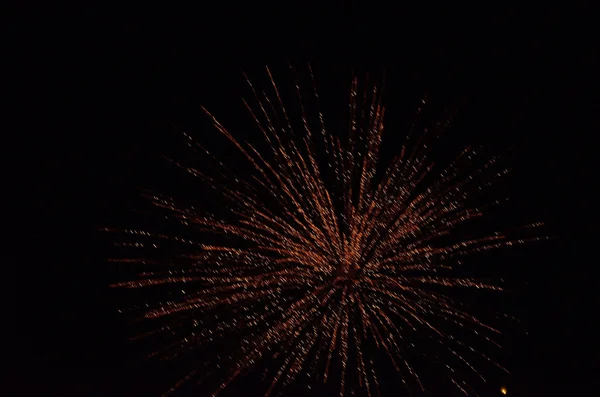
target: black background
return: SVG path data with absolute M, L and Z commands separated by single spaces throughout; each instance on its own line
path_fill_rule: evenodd
M 242 68 L 252 76 L 261 76 L 263 65 L 272 65 L 275 73 L 286 68 L 287 62 L 313 63 L 321 89 L 332 98 L 349 80 L 351 68 L 379 73 L 384 67 L 391 77 L 386 96 L 388 112 L 416 100 L 425 91 L 450 104 L 466 98 L 463 115 L 457 121 L 458 138 L 485 144 L 495 150 L 509 152 L 515 169 L 508 192 L 516 203 L 514 219 L 544 219 L 557 239 L 538 248 L 505 255 L 520 266 L 506 267 L 529 284 L 516 310 L 525 313 L 528 335 L 513 342 L 508 353 L 513 376 L 506 380 L 512 396 L 595 395 L 597 348 L 593 299 L 597 281 L 591 238 L 596 231 L 590 210 L 595 183 L 593 154 L 598 114 L 597 78 L 598 54 L 586 10 L 539 9 L 531 12 L 505 9 L 419 10 L 343 3 L 322 6 L 301 3 L 284 7 L 228 4 L 176 10 L 98 6 L 52 8 L 32 5 L 15 11 L 12 43 L 18 66 L 15 72 L 15 137 L 25 145 L 9 154 L 8 174 L 17 181 L 9 193 L 25 210 L 5 209 L 15 226 L 9 233 L 8 268 L 13 280 L 9 292 L 16 335 L 4 341 L 15 354 L 10 395 L 132 396 L 159 395 L 179 374 L 145 361 L 127 340 L 129 330 L 107 285 L 116 279 L 116 270 L 105 262 L 110 253 L 106 239 L 95 230 L 100 227 L 128 225 L 131 210 L 139 207 L 138 187 L 159 188 L 173 179 L 159 157 L 184 125 L 206 126 L 199 105 L 210 107 L 223 120 L 242 111 Z M 208 136 L 216 132 L 205 129 L 199 132 Z M 490 386 L 490 396 L 500 387 Z M 396 395 L 392 389 L 382 395 Z

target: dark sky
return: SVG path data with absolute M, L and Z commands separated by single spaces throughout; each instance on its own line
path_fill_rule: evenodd
M 456 127 L 457 139 L 482 143 L 497 152 L 508 153 L 515 172 L 506 191 L 513 199 L 514 219 L 545 220 L 551 233 L 559 237 L 552 243 L 506 255 L 508 273 L 528 285 L 513 308 L 525 316 L 529 335 L 516 338 L 506 353 L 514 375 L 506 380 L 513 396 L 595 396 L 597 352 L 592 301 L 597 284 L 590 241 L 596 230 L 590 215 L 596 161 L 591 155 L 598 130 L 597 49 L 585 11 L 542 9 L 530 13 L 520 10 L 436 10 L 382 9 L 368 5 L 313 6 L 300 3 L 285 11 L 268 7 L 230 6 L 181 10 L 75 7 L 18 9 L 11 39 L 18 64 L 16 85 L 17 140 L 22 137 L 26 146 L 11 153 L 7 171 L 18 182 L 11 192 L 28 209 L 17 213 L 9 208 L 9 219 L 16 222 L 8 257 L 16 336 L 4 341 L 16 354 L 10 395 L 79 396 L 156 396 L 178 375 L 175 370 L 144 362 L 139 351 L 127 341 L 130 330 L 116 311 L 119 307 L 107 285 L 119 275 L 105 260 L 111 253 L 105 237 L 96 232 L 97 227 L 126 225 L 134 219 L 130 212 L 142 205 L 137 188 L 159 188 L 174 183 L 170 172 L 159 156 L 180 142 L 174 136 L 182 128 L 207 126 L 198 105 L 203 104 L 237 128 L 234 115 L 240 114 L 243 82 L 240 69 L 258 77 L 267 63 L 284 78 L 288 60 L 298 65 L 312 62 L 322 90 L 333 97 L 347 83 L 352 69 L 380 73 L 385 68 L 391 78 L 385 100 L 390 113 L 412 111 L 404 106 L 426 91 L 444 103 L 466 102 Z M 497 395 L 497 385 L 490 385 L 489 396 Z M 204 129 L 205 137 L 216 132 Z

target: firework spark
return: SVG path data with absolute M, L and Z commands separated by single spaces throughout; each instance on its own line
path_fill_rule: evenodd
M 373 346 L 386 353 L 408 388 L 425 390 L 424 383 L 410 360 L 410 351 L 421 351 L 414 334 L 426 336 L 428 346 L 438 346 L 432 362 L 442 353 L 454 358 L 442 364 L 451 382 L 467 395 L 475 392 L 458 374 L 459 367 L 485 380 L 471 357 L 494 362 L 448 329 L 474 334 L 493 344 L 499 331 L 471 314 L 465 305 L 450 297 L 448 291 L 459 288 L 499 291 L 503 288 L 493 283 L 452 274 L 462 256 L 527 241 L 499 233 L 474 238 L 447 240 L 458 226 L 482 215 L 484 208 L 469 205 L 471 193 L 504 171 L 493 171 L 495 159 L 473 169 L 474 150 L 466 148 L 444 169 L 436 171 L 428 156 L 433 141 L 439 137 L 451 118 L 420 134 L 413 133 L 415 122 L 400 151 L 384 171 L 377 171 L 384 128 L 384 112 L 381 85 L 363 89 L 355 77 L 351 84 L 349 132 L 344 139 L 330 133 L 320 109 L 311 118 L 306 114 L 301 89 L 296 81 L 300 123 L 296 123 L 286 106 L 268 68 L 271 95 L 259 91 L 248 81 L 256 102 L 244 102 L 270 149 L 270 153 L 260 152 L 252 144 L 240 141 L 205 108 L 216 129 L 230 140 L 253 169 L 252 179 L 237 178 L 216 158 L 220 171 L 209 177 L 194 168 L 172 162 L 219 191 L 228 201 L 231 215 L 225 220 L 158 194 L 147 195 L 153 204 L 166 210 L 167 216 L 192 229 L 225 236 L 227 243 L 207 244 L 185 238 L 139 230 L 124 230 L 138 240 L 127 245 L 140 248 L 165 241 L 187 247 L 181 257 L 173 257 L 168 268 L 143 272 L 132 281 L 119 282 L 115 287 L 136 288 L 159 288 L 167 286 L 182 293 L 145 309 L 143 318 L 164 320 L 163 324 L 141 336 L 168 334 L 175 340 L 151 355 L 170 357 L 235 334 L 240 335 L 236 354 L 219 362 L 231 361 L 231 372 L 215 387 L 215 396 L 237 377 L 263 358 L 278 362 L 265 395 L 289 385 L 302 373 L 326 383 L 337 360 L 340 396 L 350 389 L 372 395 L 380 388 L 373 356 Z M 207 156 L 212 155 L 187 135 L 189 146 Z M 154 265 L 149 259 L 124 258 L 116 261 Z M 318 106 L 319 98 L 313 78 L 309 92 Z M 170 392 L 203 369 L 196 369 L 175 385 Z

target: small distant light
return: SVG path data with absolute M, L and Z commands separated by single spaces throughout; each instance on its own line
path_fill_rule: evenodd
M 500 389 L 501 393 L 501 394 L 506 395 L 507 395 L 507 391 L 506 387 L 503 387 Z

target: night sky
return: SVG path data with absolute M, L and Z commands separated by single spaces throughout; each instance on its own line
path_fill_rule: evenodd
M 160 155 L 179 153 L 180 131 L 192 128 L 206 140 L 216 134 L 199 108 L 204 105 L 235 131 L 256 127 L 237 117 L 245 111 L 240 98 L 249 96 L 240 70 L 258 79 L 264 78 L 264 65 L 270 65 L 280 85 L 293 83 L 287 71 L 288 60 L 300 69 L 310 60 L 329 113 L 344 107 L 352 70 L 389 75 L 385 101 L 391 125 L 402 125 L 415 109 L 409 107 L 424 93 L 448 105 L 463 104 L 450 133 L 460 142 L 483 144 L 492 152 L 503 155 L 514 171 L 502 191 L 513 199 L 505 216 L 516 223 L 543 220 L 556 240 L 500 253 L 490 261 L 506 263 L 501 273 L 521 287 L 507 301 L 506 308 L 523 317 L 522 332 L 516 332 L 503 357 L 514 374 L 510 377 L 494 377 L 482 396 L 499 396 L 499 387 L 506 383 L 512 396 L 596 396 L 598 349 L 593 298 L 597 289 L 597 256 L 591 255 L 593 233 L 597 233 L 589 211 L 597 179 L 591 154 L 598 129 L 598 50 L 583 10 L 576 13 L 555 9 L 527 12 L 510 10 L 420 11 L 352 5 L 318 6 L 298 4 L 287 10 L 231 6 L 182 10 L 101 8 L 19 9 L 11 38 L 19 65 L 16 89 L 17 140 L 24 139 L 23 149 L 4 145 L 13 152 L 5 169 L 18 183 L 9 193 L 27 208 L 23 212 L 5 208 L 16 225 L 8 242 L 9 292 L 16 335 L 3 340 L 16 357 L 11 365 L 16 371 L 6 396 L 158 396 L 182 375 L 176 366 L 145 361 L 140 347 L 128 341 L 132 329 L 117 311 L 120 303 L 108 284 L 118 281 L 119 271 L 106 261 L 114 252 L 110 237 L 98 232 L 97 228 L 137 226 L 134 211 L 145 205 L 139 189 L 185 189 L 188 179 L 169 168 Z M 250 386 L 224 395 L 258 396 Z M 433 386 L 431 396 L 453 395 Z M 398 395 L 396 390 L 383 390 L 381 395 Z M 226 162 L 236 165 L 237 159 L 229 155 Z

